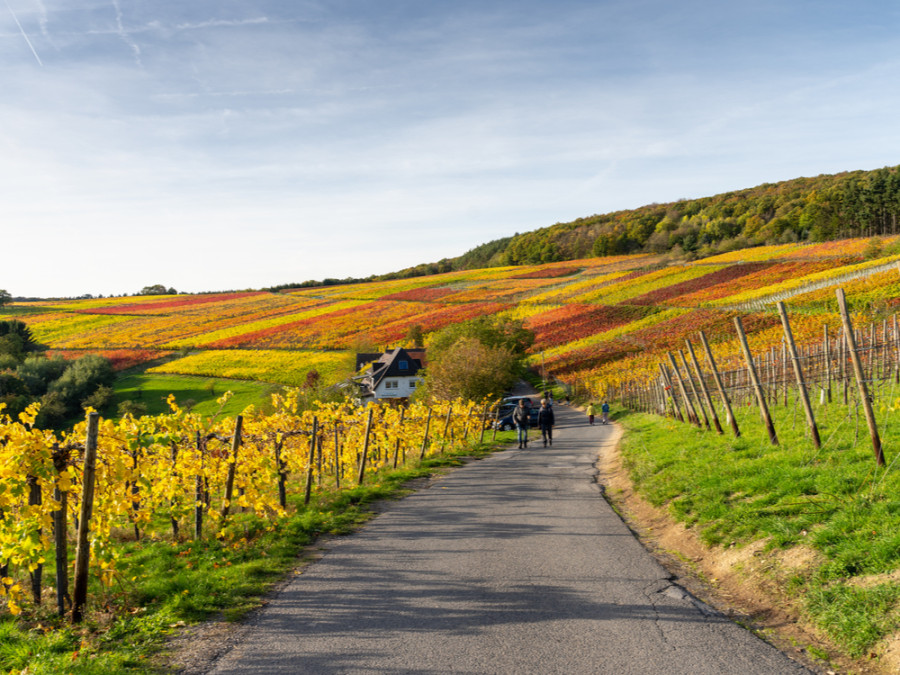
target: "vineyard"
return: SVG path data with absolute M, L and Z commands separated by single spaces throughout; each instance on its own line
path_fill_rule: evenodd
M 355 352 L 403 346 L 414 326 L 425 335 L 470 318 L 493 314 L 521 319 L 536 335 L 529 362 L 546 379 L 556 380 L 576 401 L 605 400 L 723 442 L 763 433 L 771 448 L 803 448 L 811 464 L 837 449 L 867 447 L 868 469 L 883 488 L 894 484 L 890 470 L 900 455 L 882 442 L 894 422 L 900 390 L 900 329 L 895 313 L 900 298 L 899 239 L 779 245 L 738 251 L 694 262 L 670 262 L 658 256 L 634 255 L 458 272 L 399 280 L 262 292 L 13 303 L 0 311 L 27 323 L 38 342 L 69 359 L 91 352 L 108 356 L 119 371 L 256 381 L 302 388 L 313 371 L 329 386 L 350 376 Z M 115 601 L 134 580 L 135 545 L 163 545 L 181 553 L 188 544 L 248 551 L 256 534 L 285 528 L 313 502 L 381 481 L 389 470 L 408 468 L 483 441 L 491 405 L 464 401 L 357 407 L 348 401 L 302 409 L 299 389 L 286 388 L 237 415 L 200 414 L 171 396 L 166 414 L 109 418 L 92 413 L 71 431 L 56 433 L 35 427 L 36 409 L 0 411 L 0 592 L 9 613 L 35 621 L 52 599 L 56 614 L 78 621 L 90 607 L 106 606 L 113 615 L 130 605 Z M 707 535 L 718 544 L 724 526 L 711 526 Z M 890 572 L 889 555 L 878 571 Z
M 299 412 L 295 389 L 274 397 L 274 414 L 262 415 L 250 410 L 234 419 L 205 418 L 179 408 L 172 399 L 170 415 L 101 420 L 95 411 L 69 434 L 58 435 L 35 428 L 32 408 L 15 421 L 0 415 L 0 548 L 3 552 L 0 589 L 12 614 L 19 614 L 23 588 L 13 580 L 13 567 L 29 572 L 32 601 L 41 604 L 43 565 L 54 556 L 56 600 L 61 617 L 71 604 L 74 622 L 80 621 L 86 600 L 88 561 L 98 571 L 101 583 L 109 587 L 117 574 L 118 540 L 125 532 L 134 539 L 235 539 L 250 518 L 259 520 L 274 528 L 289 508 L 289 495 L 299 495 L 303 504 L 308 504 L 314 492 L 362 485 L 367 477 L 383 469 L 421 460 L 459 445 L 483 440 L 489 406 L 455 401 L 429 407 L 418 403 L 405 408 L 372 405 L 360 409 L 349 403 L 320 405 L 316 410 Z M 76 516 L 78 534 L 74 588 L 70 598 L 67 557 L 70 513 Z

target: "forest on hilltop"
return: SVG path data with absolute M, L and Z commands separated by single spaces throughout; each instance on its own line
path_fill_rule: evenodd
M 587 217 L 496 240 L 476 247 L 458 257 L 420 265 L 383 276 L 378 279 L 401 278 L 453 271 L 497 266 L 533 264 L 634 253 L 672 253 L 689 260 L 759 245 L 798 242 L 821 242 L 838 239 L 897 234 L 900 211 L 900 166 L 788 180 L 702 198 L 658 204 Z

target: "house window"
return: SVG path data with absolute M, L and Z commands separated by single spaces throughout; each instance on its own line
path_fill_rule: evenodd
M 416 380 L 410 380 L 409 383 L 409 388 L 412 389 L 416 387 Z
M 385 389 L 397 389 L 398 387 L 398 381 L 394 380 L 385 380 Z
M 400 360 L 399 363 L 399 369 L 402 370 L 408 370 L 409 368 L 408 361 L 404 360 Z

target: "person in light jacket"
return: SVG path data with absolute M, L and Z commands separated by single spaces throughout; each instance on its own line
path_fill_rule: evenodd
M 525 406 L 525 400 L 520 398 L 518 406 L 513 413 L 512 418 L 517 431 L 518 448 L 527 448 L 528 433 L 530 412 Z
M 552 446 L 552 429 L 555 423 L 554 411 L 551 406 L 546 399 L 543 399 L 538 414 L 538 425 L 541 431 L 544 447 Z
M 588 416 L 589 424 L 594 426 L 594 420 L 596 412 L 596 405 L 592 402 L 588 404 L 586 411 Z

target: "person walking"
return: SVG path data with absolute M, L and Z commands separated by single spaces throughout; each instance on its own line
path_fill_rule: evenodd
M 554 413 L 552 407 L 546 399 L 541 401 L 541 406 L 538 412 L 538 425 L 541 431 L 544 447 L 552 446 L 552 429 L 555 423 Z
M 594 403 L 590 402 L 587 407 L 586 411 L 589 419 L 589 424 L 593 426 L 594 424 L 594 420 L 596 412 L 596 407 Z
M 528 408 L 526 409 L 524 399 L 520 399 L 518 406 L 513 412 L 512 419 L 517 431 L 518 449 L 527 448 L 529 421 L 530 416 Z
M 605 425 L 609 423 L 609 415 L 610 407 L 608 402 L 604 401 L 601 407 L 602 417 L 602 424 Z

